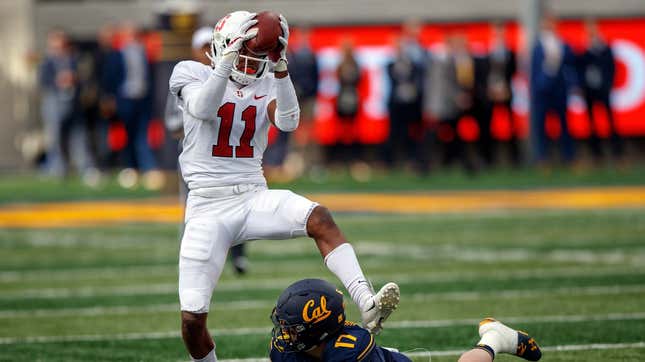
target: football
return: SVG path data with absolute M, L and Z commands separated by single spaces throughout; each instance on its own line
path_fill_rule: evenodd
M 256 54 L 266 54 L 275 49 L 280 45 L 278 37 L 283 35 L 280 23 L 280 18 L 278 13 L 269 11 L 262 11 L 255 16 L 258 21 L 258 23 L 250 29 L 258 28 L 258 32 L 257 36 L 245 42 L 245 46 L 252 52 Z

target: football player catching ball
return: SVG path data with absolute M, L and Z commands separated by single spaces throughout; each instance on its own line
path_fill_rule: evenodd
M 210 57 L 212 62 L 210 66 L 193 61 L 182 61 L 175 66 L 169 82 L 170 89 L 182 110 L 184 131 L 183 150 L 179 158 L 181 171 L 189 189 L 185 215 L 185 231 L 181 242 L 179 262 L 179 293 L 184 343 L 194 361 L 216 361 L 215 345 L 206 325 L 211 296 L 222 271 L 228 250 L 233 245 L 253 239 L 284 239 L 308 235 L 314 239 L 327 267 L 339 278 L 362 313 L 363 325 L 377 334 L 382 323 L 399 304 L 399 287 L 389 282 L 375 294 L 362 271 L 353 248 L 335 223 L 327 208 L 287 190 L 268 190 L 262 169 L 262 156 L 266 147 L 269 125 L 273 124 L 282 131 L 293 131 L 298 127 L 300 111 L 294 88 L 289 76 L 286 56 L 289 34 L 288 24 L 283 16 L 269 12 L 257 14 L 239 10 L 225 16 L 214 26 Z M 269 71 L 270 62 L 275 72 Z

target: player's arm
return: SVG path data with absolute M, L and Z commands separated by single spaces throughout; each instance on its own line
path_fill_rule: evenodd
M 238 54 L 244 42 L 256 36 L 258 30 L 247 31 L 258 22 L 253 19 L 256 15 L 252 13 L 247 18 L 240 27 L 239 31 L 223 51 L 217 63 L 206 81 L 201 84 L 190 84 L 181 88 L 178 92 L 178 96 L 183 99 L 187 111 L 196 118 L 204 120 L 212 120 L 216 118 L 217 111 L 221 104 L 226 88 L 228 80 L 234 64 L 238 58 Z
M 275 75 L 276 98 L 270 102 L 267 107 L 267 112 L 269 119 L 278 129 L 288 132 L 293 131 L 297 128 L 299 123 L 300 111 L 295 89 L 288 73 L 286 52 L 288 44 L 289 31 L 286 19 L 280 15 L 283 36 L 279 37 L 280 49 L 270 54 L 271 60 L 276 62 L 274 69 Z

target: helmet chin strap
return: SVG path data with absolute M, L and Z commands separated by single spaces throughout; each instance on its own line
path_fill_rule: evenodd
M 204 53 L 206 56 L 211 62 L 211 66 L 214 67 L 216 63 L 215 57 L 209 52 L 204 52 Z

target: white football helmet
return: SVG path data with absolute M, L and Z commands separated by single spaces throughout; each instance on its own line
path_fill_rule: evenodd
M 209 57 L 213 67 L 218 63 L 223 51 L 238 33 L 243 21 L 251 14 L 247 11 L 237 11 L 229 14 L 220 19 L 214 28 L 211 44 L 211 53 Z M 234 63 L 231 75 L 231 79 L 242 85 L 248 85 L 262 78 L 267 74 L 269 66 L 268 65 L 269 60 L 267 55 L 256 55 L 251 52 L 244 46 L 240 52 L 237 59 Z

